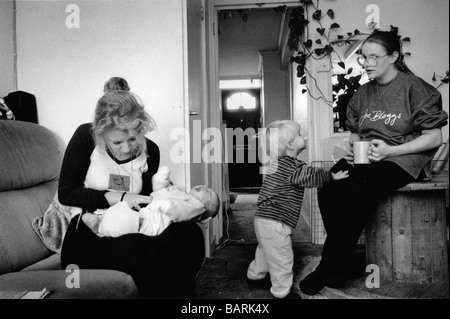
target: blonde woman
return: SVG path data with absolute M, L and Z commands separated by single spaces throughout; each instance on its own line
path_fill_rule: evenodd
M 98 101 L 93 122 L 80 125 L 68 144 L 64 157 L 61 170 L 58 193 L 60 202 L 65 205 L 79 207 L 84 212 L 93 212 L 98 209 L 106 209 L 125 200 L 132 208 L 140 209 L 140 205 L 146 205 L 151 202 L 152 177 L 158 170 L 160 158 L 159 147 L 153 142 L 144 136 L 155 128 L 155 123 L 137 96 L 130 92 L 121 90 L 106 92 Z M 192 297 L 195 293 L 195 277 L 202 264 L 204 256 L 203 232 L 195 222 L 173 223 L 159 236 L 151 237 L 140 234 L 129 234 L 115 238 L 99 237 L 95 234 L 82 222 L 80 214 L 73 217 L 64 238 L 61 254 L 62 265 L 76 264 L 81 268 L 120 270 L 131 275 L 137 286 L 141 297 Z

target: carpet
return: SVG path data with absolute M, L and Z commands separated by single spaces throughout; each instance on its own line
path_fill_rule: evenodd
M 256 209 L 257 194 L 239 194 L 230 206 L 230 210 L 224 215 L 224 238 L 211 257 L 206 259 L 196 281 L 197 298 L 202 299 L 273 299 L 269 290 L 253 289 L 246 283 L 246 274 L 248 266 L 253 259 L 257 244 L 253 222 L 253 214 Z M 300 220 L 293 234 L 294 266 L 294 290 L 299 294 L 298 285 L 302 269 L 316 256 L 320 256 L 321 246 L 309 244 L 310 234 L 308 225 Z
M 196 286 L 198 299 L 273 299 L 269 290 L 253 289 L 246 283 L 246 274 L 248 266 L 253 259 L 257 244 L 253 226 L 253 213 L 256 208 L 256 195 L 243 195 L 239 194 L 234 202 L 230 204 L 230 209 L 224 217 L 224 238 L 222 242 L 213 253 L 211 257 L 206 259 L 202 268 L 197 277 Z M 308 224 L 301 218 L 293 234 L 294 270 L 294 278 L 293 289 L 305 299 L 440 299 L 448 299 L 449 293 L 448 281 L 438 283 L 422 284 L 383 283 L 379 289 L 368 289 L 365 284 L 365 276 L 354 280 L 341 289 L 334 289 L 326 287 L 318 294 L 314 296 L 308 296 L 301 293 L 298 287 L 299 281 L 315 269 L 320 260 L 322 245 L 315 245 L 310 243 Z M 360 255 L 362 262 L 365 260 L 364 247 L 360 247 L 357 251 Z

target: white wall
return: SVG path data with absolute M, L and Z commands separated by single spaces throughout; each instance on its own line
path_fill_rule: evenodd
M 13 33 L 13 1 L 0 1 L 0 97 L 3 97 L 14 91 L 14 56 Z
M 365 33 L 373 32 L 366 25 L 366 19 L 372 12 L 366 12 L 367 5 L 374 4 L 378 6 L 380 15 L 380 29 L 389 30 L 391 25 L 399 27 L 399 35 L 411 37 L 411 43 L 404 43 L 404 52 L 411 52 L 411 56 L 404 59 L 415 74 L 436 87 L 439 82 L 431 82 L 433 72 L 443 75 L 449 68 L 449 0 L 433 0 L 429 1 L 415 0 L 379 0 L 375 1 L 369 0 L 342 0 L 338 1 L 328 0 L 321 0 L 320 8 L 324 14 L 328 9 L 332 9 L 336 15 L 333 21 L 326 16 L 321 22 L 325 28 L 334 22 L 340 24 L 340 29 L 335 29 L 334 35 L 352 32 L 357 29 Z M 321 147 L 317 150 L 315 160 L 330 160 L 334 146 L 338 143 L 342 143 L 343 138 L 332 134 L 328 128 L 329 124 L 326 120 L 328 106 L 310 99 L 312 111 L 318 120 L 315 119 L 317 144 Z M 447 84 L 439 89 L 442 95 L 444 109 L 449 112 L 449 85 Z M 309 31 L 312 36 L 319 35 L 315 30 L 319 25 L 310 17 Z M 443 129 L 444 140 L 449 139 L 448 126 Z M 327 91 L 327 83 L 322 83 L 322 89 Z M 310 6 L 309 15 L 315 12 Z
M 53 131 L 60 137 L 62 145 L 66 146 L 77 126 L 83 123 L 92 121 L 96 102 L 102 94 L 104 82 L 112 76 L 123 76 L 129 83 L 132 91 L 140 96 L 146 106 L 146 110 L 154 117 L 158 125 L 157 131 L 149 135 L 159 146 L 161 151 L 161 164 L 171 166 L 173 181 L 178 184 L 185 184 L 184 165 L 174 163 L 170 158 L 170 150 L 179 139 L 171 141 L 170 136 L 172 129 L 184 126 L 184 90 L 183 81 L 185 60 L 184 56 L 183 19 L 182 0 L 120 1 L 19 1 L 17 5 L 18 63 L 18 79 L 19 89 L 35 94 L 37 102 L 39 123 Z M 66 7 L 70 4 L 78 5 L 80 12 L 80 28 L 70 28 L 66 27 L 66 19 L 72 12 L 66 13 Z

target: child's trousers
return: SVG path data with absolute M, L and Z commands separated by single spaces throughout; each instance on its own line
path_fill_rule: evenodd
M 252 280 L 256 280 L 263 279 L 269 271 L 272 285 L 270 290 L 273 296 L 277 298 L 284 298 L 290 292 L 293 281 L 293 266 L 294 260 L 291 236 L 292 231 L 291 227 L 278 221 L 264 218 L 255 218 L 254 224 L 256 236 L 258 241 L 258 245 L 255 254 L 255 258 L 248 267 L 247 277 Z

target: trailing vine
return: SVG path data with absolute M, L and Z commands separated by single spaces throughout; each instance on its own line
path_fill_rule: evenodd
M 311 98 L 315 100 L 322 100 L 328 105 L 332 107 L 335 114 L 338 114 L 339 126 L 342 131 L 345 130 L 346 113 L 347 105 L 354 93 L 359 87 L 362 74 L 352 75 L 353 69 L 347 66 L 335 48 L 346 45 L 350 45 L 355 41 L 359 41 L 370 34 L 360 32 L 357 28 L 352 32 L 348 32 L 344 34 L 337 34 L 340 29 L 340 24 L 333 22 L 327 27 L 323 24 L 322 20 L 325 16 L 334 21 L 334 11 L 331 9 L 324 11 L 320 8 L 320 0 L 299 0 L 303 6 L 292 10 L 289 23 L 290 33 L 288 41 L 288 47 L 293 53 L 289 62 L 297 64 L 297 76 L 300 80 L 300 84 L 305 85 L 301 93 L 308 93 Z M 338 67 L 342 68 L 342 72 L 337 72 L 332 75 L 335 83 L 333 86 L 332 99 L 325 95 L 319 87 L 313 74 L 308 70 L 307 63 L 308 59 L 320 60 L 325 59 L 330 59 L 330 66 L 332 55 L 336 58 Z M 310 22 L 307 18 L 310 10 L 313 10 L 311 16 L 316 28 L 312 27 Z M 310 89 L 310 85 L 314 85 L 319 96 L 314 96 Z M 398 35 L 398 28 L 392 25 L 390 31 Z M 400 37 L 402 42 L 410 42 L 410 37 Z M 307 77 L 312 78 L 313 84 L 307 83 Z M 404 52 L 405 57 L 411 55 L 409 52 Z M 309 38 L 303 39 L 305 32 Z M 311 35 L 316 35 L 314 42 Z M 378 32 L 380 29 L 376 29 L 372 32 Z M 360 50 L 355 53 L 359 54 Z
M 436 88 L 437 89 L 443 85 L 449 83 L 449 70 L 447 70 L 445 76 L 443 76 L 439 75 L 434 72 L 433 74 L 432 81 L 437 81 L 437 77 L 439 77 L 441 82 L 439 84 Z

